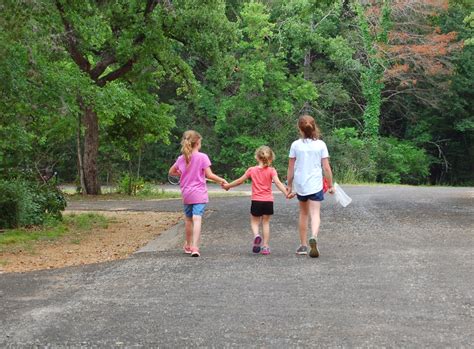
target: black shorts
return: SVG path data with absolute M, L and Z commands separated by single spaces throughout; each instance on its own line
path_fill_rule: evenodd
M 273 205 L 273 201 L 256 201 L 252 200 L 251 203 L 251 207 L 250 211 L 251 215 L 258 217 L 262 216 L 263 215 L 273 215 L 274 213 Z

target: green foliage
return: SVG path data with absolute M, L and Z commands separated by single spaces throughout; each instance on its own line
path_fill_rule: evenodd
M 45 184 L 41 185 L 23 180 L 0 180 L 0 205 L 2 214 L 0 217 L 0 228 L 8 228 L 22 226 L 26 226 L 43 224 L 47 219 L 61 219 L 61 212 L 66 208 L 66 201 L 62 193 L 54 186 Z
M 237 175 L 242 173 L 245 168 L 255 163 L 254 152 L 257 147 L 263 144 L 269 145 L 278 154 L 286 154 L 288 145 L 293 137 L 293 132 L 297 114 L 306 101 L 315 101 L 317 97 L 316 89 L 312 84 L 306 81 L 298 74 L 291 74 L 287 68 L 281 52 L 275 49 L 275 25 L 270 22 L 270 14 L 267 7 L 257 2 L 251 2 L 245 4 L 241 13 L 241 26 L 242 38 L 238 45 L 234 72 L 229 90 L 233 91 L 220 99 L 216 113 L 215 132 L 221 141 L 219 147 L 220 151 L 216 156 L 217 161 L 226 171 L 230 175 Z M 284 156 L 277 156 L 276 167 L 283 171 L 286 160 Z
M 117 183 L 117 192 L 121 194 L 132 195 L 134 196 L 144 188 L 144 186 L 145 182 L 144 182 L 143 178 L 134 176 L 129 174 L 130 173 L 124 173 Z
M 338 182 L 343 183 L 371 182 L 376 179 L 377 164 L 371 155 L 375 150 L 372 144 L 366 138 L 361 138 L 358 132 L 355 128 L 340 128 L 334 130 L 330 135 L 324 139 L 327 144 L 330 151 L 332 168 L 334 177 Z
M 356 129 L 352 128 L 341 128 L 333 131 L 326 141 L 331 152 L 331 163 L 335 179 L 342 183 L 348 182 L 350 183 L 379 181 L 385 183 L 422 184 L 427 182 L 430 167 L 432 160 L 423 149 L 416 147 L 412 142 L 383 137 L 375 144 L 369 139 L 360 137 Z
M 82 214 L 73 214 L 65 216 L 63 221 L 55 220 L 49 220 L 43 225 L 39 227 L 11 229 L 6 231 L 0 235 L 0 251 L 14 248 L 15 245 L 23 246 L 35 241 L 46 240 L 54 240 L 69 233 L 77 231 L 88 231 L 94 228 L 106 228 L 108 223 L 107 218 L 99 214 L 87 213 Z
M 320 0 L 228 1 L 181 0 L 156 2 L 156 7 L 145 16 L 146 2 L 135 0 L 123 2 L 45 0 L 40 2 L 8 1 L 1 5 L 0 32 L 0 178 L 10 179 L 53 166 L 64 180 L 77 178 L 77 140 L 82 148 L 86 131 L 79 101 L 95 110 L 99 120 L 99 168 L 102 182 L 120 182 L 123 193 L 146 193 L 146 180 L 166 180 L 167 171 L 179 153 L 179 140 L 183 131 L 191 127 L 204 135 L 203 150 L 211 156 L 214 172 L 234 177 L 254 163 L 254 149 L 263 143 L 272 147 L 277 156 L 274 164 L 281 175 L 286 173 L 288 147 L 298 135 L 294 124 L 303 111 L 315 116 L 325 135 L 338 181 L 391 181 L 403 183 L 426 183 L 425 168 L 429 165 L 431 183 L 473 183 L 473 161 L 466 161 L 474 156 L 473 84 L 474 78 L 472 5 L 465 1 L 451 1 L 448 11 L 435 19 L 441 33 L 457 32 L 463 47 L 448 53 L 441 64 L 452 67 L 452 75 L 419 77 L 412 89 L 383 82 L 384 72 L 393 64 L 379 53 L 390 40 L 389 32 L 402 30 L 389 1 L 375 2 L 382 11 L 367 11 L 357 2 Z M 3 206 L 27 205 L 33 217 L 12 215 L 9 225 L 35 221 L 46 202 L 54 209 L 55 198 L 49 200 L 30 185 L 16 190 L 4 189 Z M 94 77 L 92 70 L 107 62 L 103 71 Z M 124 73 L 105 81 L 105 77 L 124 68 Z M 69 34 L 74 34 L 75 55 L 71 51 Z M 19 193 L 31 200 L 17 200 Z M 65 21 L 73 28 L 67 31 Z
M 431 160 L 423 149 L 418 148 L 408 141 L 401 141 L 394 138 L 381 138 L 377 154 L 377 180 L 383 183 L 423 184 L 427 182 Z
M 471 31 L 474 31 L 474 12 L 472 12 L 464 19 L 464 23 L 469 27 Z M 466 46 L 470 45 L 474 45 L 474 37 L 469 37 L 465 40 L 465 44 Z

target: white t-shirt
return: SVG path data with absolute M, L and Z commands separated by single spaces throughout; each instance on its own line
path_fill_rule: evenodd
M 330 157 L 329 156 L 326 144 L 322 140 L 300 139 L 293 142 L 290 149 L 289 156 L 291 158 L 296 158 L 294 169 L 294 187 L 297 194 L 303 196 L 314 194 L 322 190 L 323 186 L 322 166 L 321 165 L 322 159 Z

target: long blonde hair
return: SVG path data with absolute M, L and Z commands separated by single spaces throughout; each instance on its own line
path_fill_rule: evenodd
M 298 123 L 298 127 L 303 134 L 305 139 L 311 139 L 315 140 L 320 139 L 321 136 L 321 132 L 313 117 L 309 115 L 303 115 L 299 117 Z
M 197 132 L 193 130 L 189 130 L 184 132 L 182 137 L 181 144 L 181 152 L 184 156 L 186 160 L 186 164 L 190 164 L 191 156 L 193 149 L 196 145 L 202 138 L 202 136 Z
M 255 158 L 262 163 L 264 167 L 269 167 L 275 158 L 275 155 L 271 148 L 267 146 L 261 146 L 256 150 L 255 154 Z

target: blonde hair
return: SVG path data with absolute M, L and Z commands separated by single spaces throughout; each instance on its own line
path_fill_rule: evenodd
M 320 138 L 321 136 L 321 132 L 313 117 L 309 115 L 302 115 L 301 117 L 300 115 L 298 122 L 298 126 L 299 130 L 303 133 L 305 139 L 311 139 L 316 140 Z
M 267 146 L 261 146 L 256 150 L 255 154 L 255 158 L 262 163 L 264 167 L 269 167 L 275 158 L 275 155 L 271 148 Z
M 190 164 L 191 156 L 193 149 L 196 145 L 202 138 L 202 136 L 197 132 L 193 130 L 189 130 L 184 132 L 182 137 L 181 144 L 181 152 L 184 156 L 186 160 L 186 164 Z

